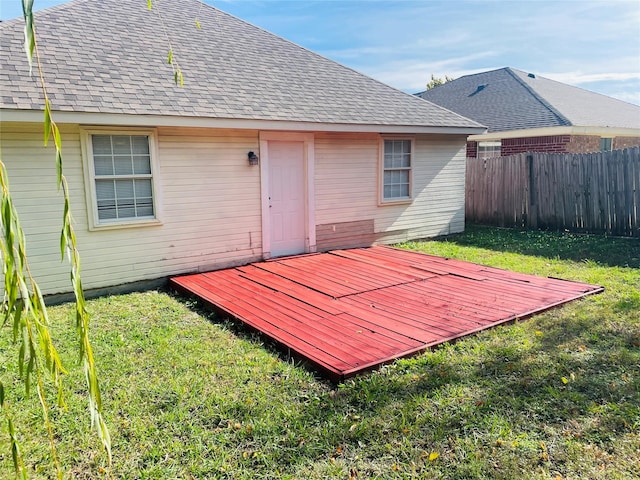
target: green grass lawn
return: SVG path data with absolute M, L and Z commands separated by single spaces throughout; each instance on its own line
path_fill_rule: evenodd
M 66 379 L 67 411 L 52 411 L 59 455 L 66 477 L 84 479 L 102 478 L 187 479 L 197 478 L 262 479 L 408 479 L 413 478 L 474 479 L 584 478 L 611 479 L 640 478 L 640 240 L 469 227 L 465 234 L 442 240 L 410 243 L 402 247 L 528 273 L 601 284 L 607 291 L 512 325 L 502 326 L 334 386 L 279 354 L 258 337 L 245 333 L 231 322 L 208 315 L 192 302 L 161 290 L 101 298 L 88 302 L 93 319 L 92 338 L 101 377 L 104 405 L 112 436 L 114 461 L 110 470 L 96 438 L 90 431 L 83 374 L 76 361 L 76 346 L 72 335 L 73 313 L 69 304 L 50 308 L 54 333 L 69 372 Z M 36 394 L 26 401 L 13 374 L 17 355 L 10 343 L 11 331 L 5 327 L 0 338 L 0 375 L 4 383 L 15 387 L 9 395 L 31 478 L 53 478 L 50 454 Z M 0 478 L 11 478 L 12 466 L 4 418 L 0 426 Z

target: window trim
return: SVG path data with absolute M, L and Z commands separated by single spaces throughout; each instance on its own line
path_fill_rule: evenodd
M 89 231 L 118 229 L 161 225 L 161 193 L 159 177 L 159 172 L 157 140 L 157 130 L 151 128 L 81 127 L 80 131 L 85 185 L 85 194 Z M 96 186 L 95 163 L 94 164 L 92 135 L 147 135 L 149 143 L 153 209 L 155 218 L 140 219 L 136 218 L 105 222 L 100 222 L 98 214 Z
M 600 137 L 600 152 L 609 152 L 614 150 L 614 137 Z M 609 143 L 606 146 L 605 143 Z
M 385 135 L 380 137 L 379 146 L 379 157 L 378 161 L 379 165 L 378 172 L 378 206 L 408 204 L 412 203 L 414 199 L 413 188 L 413 175 L 415 167 L 415 136 L 409 136 L 405 135 L 399 136 Z M 392 141 L 395 140 L 410 141 L 410 167 L 408 168 L 409 174 L 409 197 L 402 197 L 387 199 L 384 196 L 384 175 L 385 171 L 384 162 L 384 153 L 385 141 Z M 390 170 L 398 170 L 396 169 L 387 169 Z
M 501 139 L 496 141 L 478 141 L 476 149 L 476 158 L 481 160 L 489 158 L 493 158 L 502 156 L 501 148 L 502 144 Z M 484 147 L 498 147 L 499 153 L 497 156 L 490 157 L 486 156 L 481 156 L 480 151 L 481 146 Z

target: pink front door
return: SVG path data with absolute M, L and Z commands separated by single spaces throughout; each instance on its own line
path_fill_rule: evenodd
M 305 224 L 306 214 L 304 164 L 304 142 L 269 141 L 269 202 L 271 237 L 271 253 L 273 257 L 305 253 Z

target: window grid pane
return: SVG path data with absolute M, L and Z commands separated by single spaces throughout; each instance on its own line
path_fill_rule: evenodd
M 133 155 L 133 173 L 137 175 L 140 174 L 151 174 L 150 157 L 149 153 L 146 155 Z
M 96 175 L 114 175 L 113 157 L 111 155 L 107 156 L 101 155 L 94 155 L 94 167 Z
M 411 197 L 410 192 L 411 156 L 411 140 L 384 140 L 383 177 L 383 200 L 403 199 L 407 199 Z
M 154 217 L 152 180 L 151 175 L 151 163 L 148 136 L 104 135 L 92 135 L 92 143 L 94 152 L 94 169 L 96 177 L 95 181 L 98 216 L 98 221 L 112 221 L 120 219 L 145 219 Z
M 601 138 L 600 141 L 600 150 L 604 152 L 607 151 L 612 151 L 612 138 Z
M 479 142 L 477 149 L 477 158 L 482 159 L 492 158 L 501 156 L 501 142 Z

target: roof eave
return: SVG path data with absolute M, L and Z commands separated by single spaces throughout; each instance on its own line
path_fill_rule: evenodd
M 333 123 L 256 119 L 244 119 L 149 115 L 138 115 L 59 111 L 54 113 L 55 121 L 60 124 L 80 124 L 84 125 L 168 127 L 219 128 L 257 130 L 340 132 L 365 133 L 400 133 L 404 134 L 415 133 L 452 134 L 469 135 L 480 134 L 486 131 L 485 127 L 463 126 L 406 125 L 380 124 Z M 34 110 L 0 109 L 0 120 L 5 122 L 38 123 L 43 121 L 43 112 Z
M 491 141 L 505 139 L 537 137 L 559 135 L 575 135 L 612 136 L 640 136 L 640 129 L 636 128 L 610 127 L 602 126 L 558 126 L 554 127 L 548 127 L 492 132 L 481 134 L 477 134 L 469 136 L 468 141 Z

